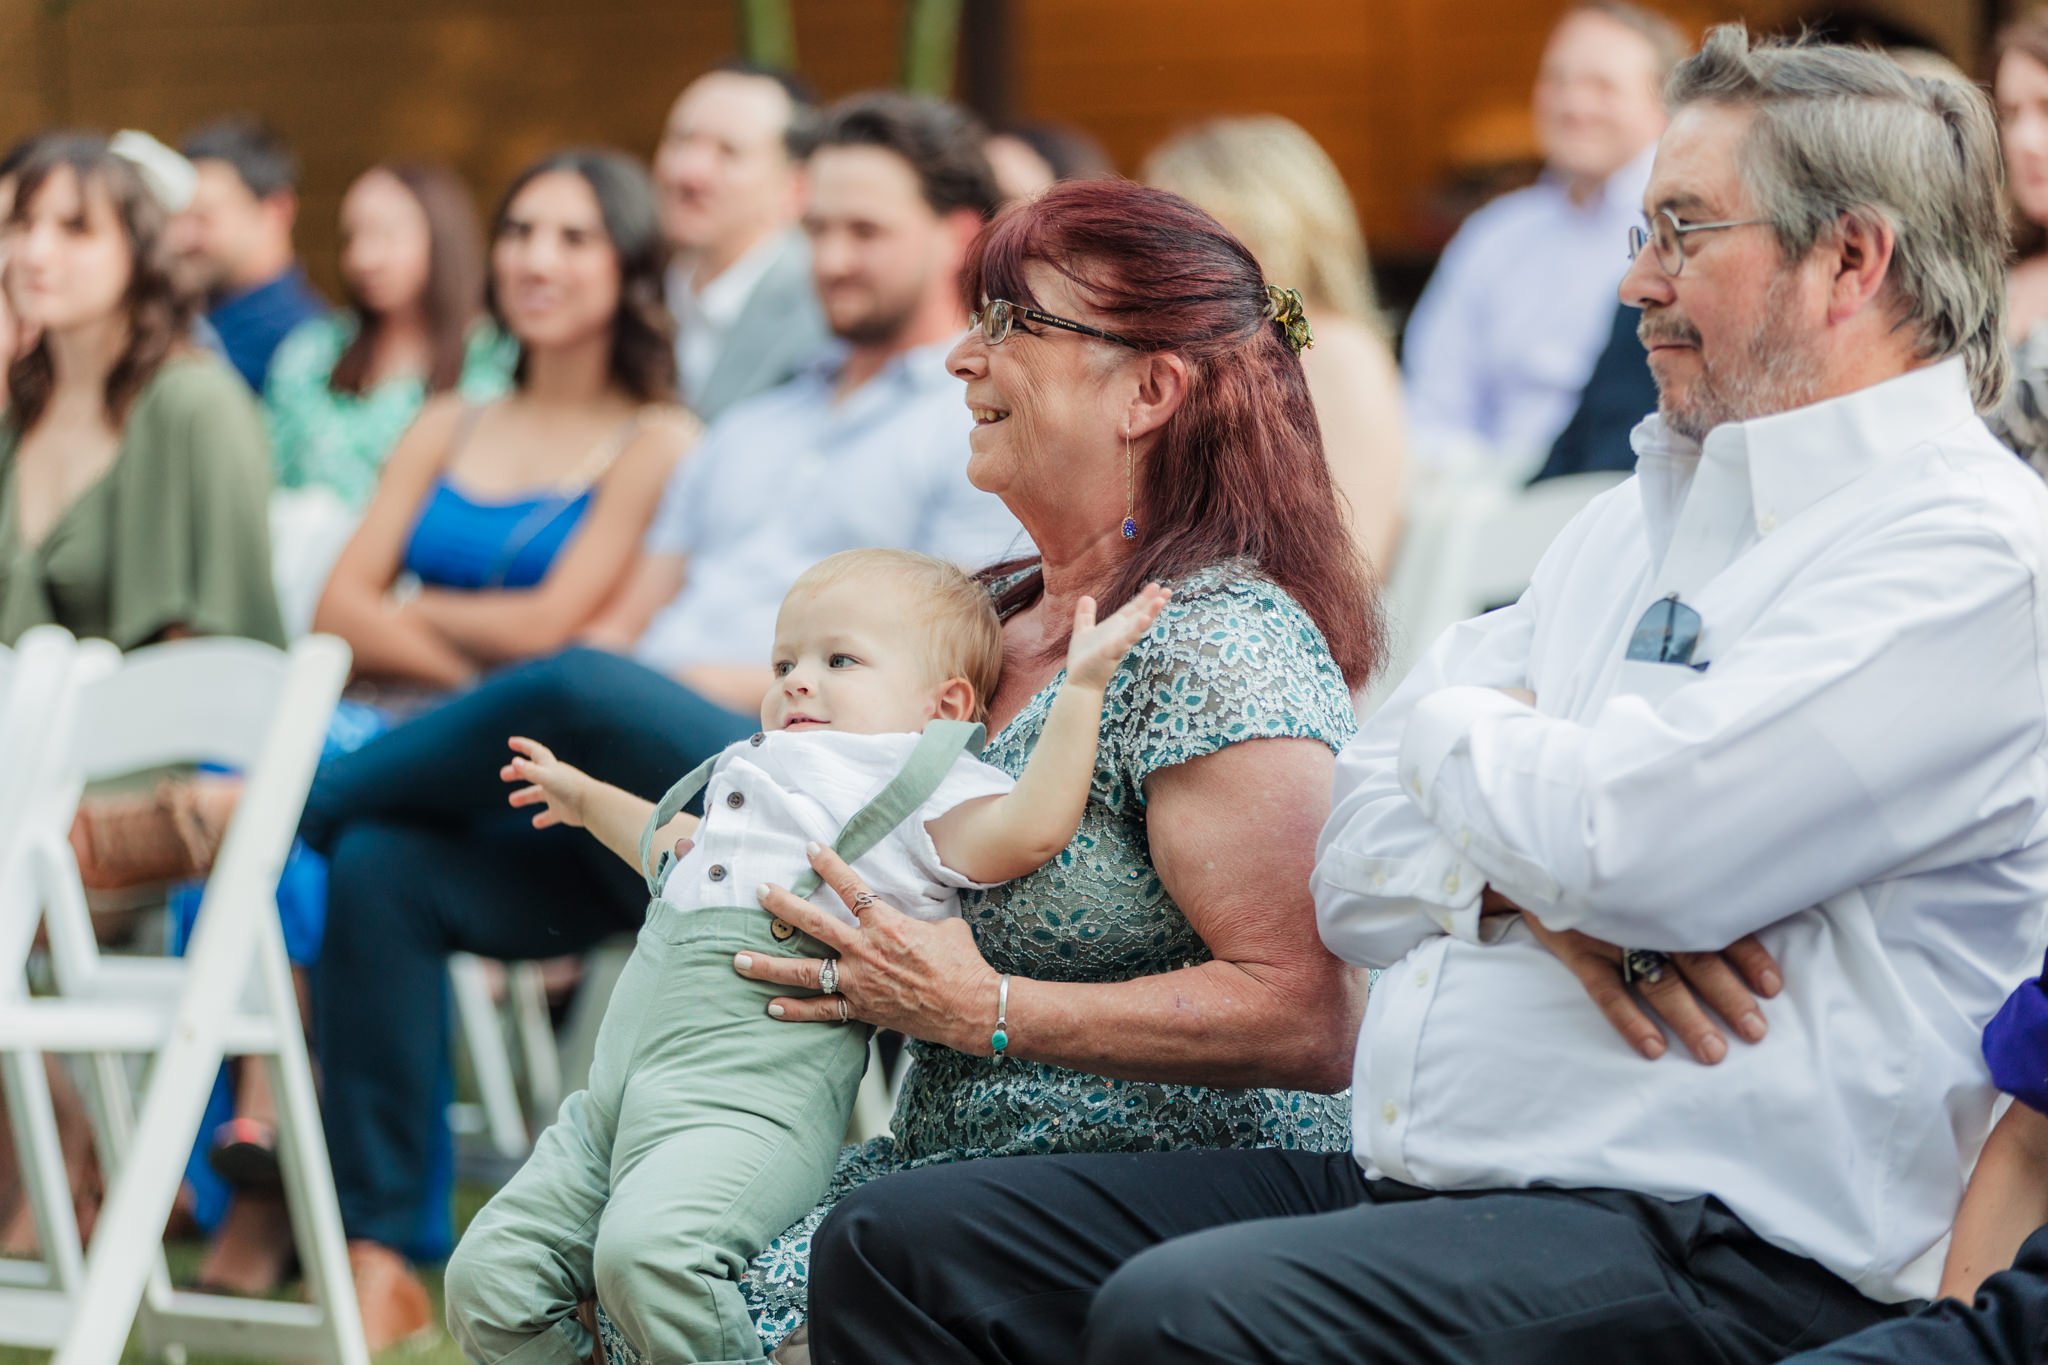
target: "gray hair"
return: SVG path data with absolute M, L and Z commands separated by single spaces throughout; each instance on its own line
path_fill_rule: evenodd
M 1963 355 L 1978 408 L 1987 411 L 2002 399 L 2011 369 L 2004 341 L 2005 274 L 2010 235 L 2001 197 L 2002 172 L 1995 117 L 1984 94 L 1972 85 L 1915 78 L 1879 52 L 1800 41 L 1751 40 L 1742 24 L 1711 29 L 1700 51 L 1676 68 L 1665 90 L 1671 112 L 1699 102 L 1756 110 L 1741 164 L 1743 182 L 1771 227 L 1787 262 L 1800 261 L 1846 217 L 1889 226 L 1895 240 L 1887 283 L 1920 357 L 1930 361 Z

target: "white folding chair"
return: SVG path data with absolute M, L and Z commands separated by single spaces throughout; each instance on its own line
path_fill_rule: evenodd
M 176 1348 L 366 1365 L 367 1356 L 274 892 L 348 666 L 348 649 L 330 636 L 301 640 L 288 655 L 255 642 L 226 639 L 183 641 L 137 651 L 77 691 L 74 716 L 59 715 L 22 827 L 22 867 L 0 885 L 0 948 L 22 948 L 38 917 L 47 929 L 57 995 L 31 999 L 15 985 L 20 956 L 8 957 L 8 994 L 0 997 L 0 1051 L 40 1066 L 40 1052 L 80 1052 L 91 1057 L 107 1198 L 81 1264 L 59 1225 L 46 1237 L 46 1285 L 0 1288 L 0 1338 L 56 1350 L 55 1365 L 113 1365 L 134 1326 L 152 1355 Z M 79 794 L 86 781 L 195 759 L 229 763 L 244 772 L 243 791 L 208 883 L 184 959 L 100 957 L 67 838 Z M 260 1057 L 277 1098 L 279 1161 L 311 1304 L 174 1292 L 163 1266 L 161 1237 L 218 1068 L 229 1054 Z M 151 1061 L 136 1115 L 123 1054 L 147 1054 Z M 88 645 L 79 649 L 80 675 L 114 663 Z M 28 1064 L 10 1062 L 10 1093 L 21 1088 Z M 25 646 L 16 686 L 25 685 L 31 658 Z
M 451 953 L 448 966 L 457 1030 L 469 1058 L 478 1093 L 477 1106 L 451 1105 L 451 1124 L 458 1132 L 482 1129 L 501 1158 L 522 1160 L 530 1149 L 529 1116 L 536 1127 L 551 1122 L 562 1097 L 562 1067 L 546 1001 L 545 984 L 539 964 L 531 962 L 505 963 L 506 996 L 526 1084 L 526 1099 L 522 1102 L 499 1006 L 494 999 L 487 961 L 469 953 Z
M 1491 480 L 1439 481 L 1418 493 L 1410 504 L 1402 542 L 1383 597 L 1393 643 L 1385 668 L 1358 702 L 1361 719 L 1394 689 L 1419 657 L 1450 625 L 1516 600 L 1527 587 L 1539 560 L 1565 525 L 1594 498 L 1626 479 L 1625 472 L 1598 471 L 1545 480 L 1527 488 L 1512 488 Z
M 9 969 L 0 976 L 0 1005 L 27 996 L 26 969 L 37 923 L 35 914 L 7 911 L 33 902 L 28 809 L 40 785 L 48 780 L 51 751 L 60 740 L 61 715 L 76 687 L 77 648 L 71 636 L 59 628 L 29 631 L 16 651 L 0 649 L 0 769 L 13 777 L 0 791 L 0 962 Z M 41 1254 L 38 1261 L 0 1260 L 0 1304 L 6 1304 L 5 1287 L 75 1291 L 82 1279 L 83 1255 L 47 1075 L 40 1052 L 0 1051 L 0 1080 L 4 1086 L 17 1163 Z M 0 1336 L 6 1335 L 6 1319 L 0 1319 Z

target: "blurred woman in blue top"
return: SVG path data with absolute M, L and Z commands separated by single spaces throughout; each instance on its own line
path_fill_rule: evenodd
M 427 401 L 390 454 L 361 520 L 322 591 L 312 625 L 346 639 L 376 708 L 345 703 L 329 732 L 329 755 L 357 747 L 426 695 L 463 686 L 490 666 L 554 652 L 596 622 L 636 571 L 642 540 L 669 472 L 697 437 L 699 425 L 676 401 L 672 326 L 661 298 L 665 253 L 651 187 L 638 164 L 615 152 L 569 151 L 546 158 L 517 177 L 494 219 L 486 304 L 496 325 L 519 344 L 509 393 L 473 402 L 460 385 Z M 292 1248 L 280 1204 L 259 1198 L 237 1200 L 199 1273 L 209 1288 L 262 1293 L 278 1279 Z M 213 1133 L 215 1167 L 230 1170 L 220 1151 L 231 1150 L 245 1196 L 273 1186 L 268 1094 L 246 1084 L 234 1100 L 238 1118 Z M 295 963 L 311 964 L 325 932 L 325 862 L 296 849 L 278 894 Z M 445 1186 L 430 1192 L 411 1251 L 424 1259 L 443 1257 L 452 1241 Z M 223 827 L 237 787 L 223 779 L 195 798 Z M 138 869 L 117 864 L 93 869 L 109 885 L 135 881 Z M 449 1175 L 446 1132 L 437 1137 L 439 1180 Z M 188 927 L 198 898 L 188 895 L 176 919 Z M 360 351 L 365 378 L 380 359 Z M 204 1156 L 195 1159 L 191 1178 L 204 1182 Z M 211 1117 L 227 1115 L 224 1094 Z
M 358 677 L 426 692 L 462 686 L 493 666 L 555 651 L 591 626 L 627 583 L 667 473 L 698 435 L 698 424 L 675 402 L 672 326 L 662 302 L 663 243 L 651 187 L 637 164 L 615 153 L 571 151 L 543 159 L 516 179 L 494 220 L 487 301 L 492 318 L 520 347 L 509 394 L 480 404 L 457 392 L 430 399 L 392 452 L 359 527 L 343 551 L 320 598 L 313 624 L 350 642 Z

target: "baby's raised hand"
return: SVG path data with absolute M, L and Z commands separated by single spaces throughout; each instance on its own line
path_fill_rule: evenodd
M 544 809 L 535 813 L 531 821 L 536 829 L 558 825 L 581 826 L 585 823 L 583 801 L 592 779 L 579 769 L 556 758 L 548 748 L 530 739 L 515 736 L 508 739 L 508 746 L 518 755 L 501 767 L 501 779 L 509 783 L 527 783 L 508 794 L 508 804 L 516 808 L 545 803 Z
M 1152 625 L 1171 596 L 1171 590 L 1156 583 L 1147 583 L 1134 598 L 1100 624 L 1095 619 L 1096 603 L 1092 597 L 1083 596 L 1076 605 L 1074 625 L 1067 656 L 1067 679 L 1092 688 L 1105 688 L 1125 655 Z

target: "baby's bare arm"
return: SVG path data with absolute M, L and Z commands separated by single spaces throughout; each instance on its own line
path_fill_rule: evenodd
M 581 825 L 635 869 L 640 867 L 639 836 L 655 809 L 655 804 L 613 785 L 598 781 L 579 769 L 556 758 L 543 744 L 516 736 L 508 742 L 517 755 L 500 769 L 503 781 L 526 784 L 508 794 L 508 804 L 518 808 L 542 803 L 545 807 L 532 818 L 536 829 L 560 824 Z M 694 836 L 699 817 L 681 813 L 656 834 L 656 849 L 675 839 Z
M 1000 882 L 1024 875 L 1051 859 L 1072 840 L 1084 811 L 1095 767 L 1105 690 L 1120 661 L 1153 624 L 1171 593 L 1150 583 L 1132 601 L 1098 626 L 1091 597 L 1077 603 L 1075 629 L 1068 651 L 1067 674 L 1051 706 L 1044 729 L 1015 787 L 1007 794 L 962 803 L 927 825 L 944 865 L 978 882 Z
M 1996 1125 L 1981 1154 L 1962 1200 L 1938 1295 L 1971 1302 L 1984 1279 L 2011 1266 L 2024 1239 L 2048 1222 L 2048 1117 L 2015 1101 Z

